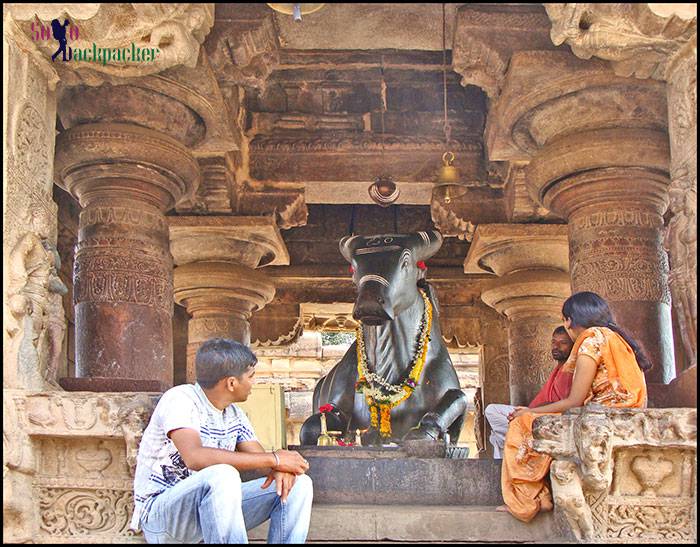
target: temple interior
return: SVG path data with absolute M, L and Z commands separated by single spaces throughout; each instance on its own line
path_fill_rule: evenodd
M 647 373 L 648 407 L 631 434 L 615 416 L 607 417 L 612 439 L 607 459 L 615 479 L 603 496 L 589 492 L 584 471 L 581 499 L 591 506 L 596 531 L 578 529 L 576 510 L 557 511 L 535 531 L 496 524 L 472 535 L 449 524 L 455 536 L 389 530 L 382 537 L 329 535 L 351 541 L 545 540 L 550 535 L 608 542 L 695 542 L 697 361 L 696 4 L 303 4 L 300 22 L 281 4 L 4 4 L 4 164 L 3 533 L 14 542 L 143 542 L 129 530 L 136 449 L 157 397 L 172 386 L 195 381 L 194 355 L 204 340 L 223 336 L 250 345 L 256 355 L 261 400 L 251 413 L 272 403 L 280 412 L 257 414 L 261 429 L 270 427 L 269 448 L 299 445 L 300 425 L 313 413 L 312 390 L 354 343 L 358 321 L 352 317 L 357 289 L 338 243 L 344 236 L 440 232 L 443 245 L 426 262 L 426 276 L 438 297 L 440 332 L 469 403 L 458 445 L 470 448 L 465 476 L 490 476 L 472 505 L 498 506 L 498 460 L 494 460 L 483 408 L 492 403 L 527 405 L 551 373 L 551 332 L 562 323 L 561 304 L 573 293 L 592 290 L 607 299 L 618 323 L 639 341 L 655 366 Z M 43 34 L 54 18 L 70 19 L 72 60 L 51 57 L 57 45 Z M 659 453 L 676 467 L 656 483 L 630 462 L 640 453 Z M 583 430 L 573 414 L 556 431 L 560 452 L 584 450 L 572 440 Z M 334 530 L 330 507 L 362 498 L 355 483 L 344 500 L 319 501 L 325 531 Z M 657 520 L 642 518 L 632 532 L 622 521 L 627 507 L 652 507 Z M 137 48 L 159 50 L 156 58 L 121 59 Z M 379 515 L 395 502 L 376 501 Z M 427 504 L 443 508 L 462 497 Z

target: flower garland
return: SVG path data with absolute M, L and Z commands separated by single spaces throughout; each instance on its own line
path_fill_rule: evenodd
M 417 339 L 417 346 L 412 360 L 413 364 L 406 380 L 397 385 L 391 384 L 375 373 L 370 372 L 367 367 L 367 356 L 363 333 L 361 324 L 357 329 L 357 346 L 358 380 L 355 387 L 357 392 L 363 391 L 370 410 L 372 427 L 379 430 L 381 437 L 385 439 L 391 437 L 391 410 L 401 404 L 410 397 L 418 385 L 425 364 L 432 322 L 432 305 L 427 295 L 423 289 L 418 289 L 424 301 L 425 307 Z

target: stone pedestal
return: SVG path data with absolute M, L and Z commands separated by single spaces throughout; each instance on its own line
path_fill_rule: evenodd
M 67 389 L 102 391 L 117 390 L 133 391 L 166 389 L 172 385 L 172 258 L 169 251 L 168 230 L 164 215 L 180 199 L 197 188 L 199 173 L 197 165 L 186 147 L 165 134 L 130 124 L 112 123 L 108 124 L 82 124 L 64 132 L 56 139 L 56 182 L 78 199 L 82 207 L 74 270 L 74 295 L 76 323 L 76 379 L 63 379 L 62 386 Z
M 528 405 L 550 375 L 555 363 L 551 355 L 551 338 L 553 330 L 561 324 L 561 306 L 570 293 L 568 270 L 566 228 L 562 225 L 479 225 L 465 262 L 465 273 L 482 273 L 489 270 L 499 276 L 485 285 L 481 297 L 484 302 L 508 318 L 508 349 L 510 368 L 509 380 L 511 405 Z
M 261 309 L 273 299 L 276 290 L 270 279 L 256 268 L 271 264 L 284 265 L 289 264 L 289 256 L 273 217 L 198 217 L 180 216 L 169 218 L 170 227 L 171 249 L 177 266 L 174 274 L 175 284 L 174 291 L 175 301 L 185 306 L 191 317 L 188 328 L 187 363 L 186 382 L 195 381 L 195 354 L 200 345 L 208 339 L 216 337 L 229 338 L 250 345 L 250 320 L 253 312 Z

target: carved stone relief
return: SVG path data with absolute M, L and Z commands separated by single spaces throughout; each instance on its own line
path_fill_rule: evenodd
M 694 542 L 696 533 L 693 523 L 696 483 L 696 457 L 697 413 L 695 409 L 615 409 L 593 405 L 570 411 L 560 416 L 547 416 L 536 419 L 533 429 L 536 450 L 553 456 L 551 475 L 555 505 L 562 508 L 578 541 L 624 543 L 636 541 L 640 542 L 681 543 Z

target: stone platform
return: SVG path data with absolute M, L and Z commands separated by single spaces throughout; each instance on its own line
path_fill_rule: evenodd
M 339 541 L 358 542 L 491 542 L 518 543 L 566 543 L 570 541 L 563 537 L 553 513 L 540 514 L 532 522 L 525 524 L 506 513 L 496 512 L 495 507 L 446 505 L 420 506 L 412 505 L 386 506 L 347 504 L 343 505 L 314 504 L 312 512 L 308 542 L 335 542 Z M 265 523 L 248 533 L 251 542 L 260 542 L 266 540 L 269 523 Z
M 308 542 L 342 541 L 355 542 L 498 542 L 539 543 L 552 541 L 567 542 L 553 513 L 539 515 L 531 524 L 521 523 L 507 513 L 497 512 L 495 508 L 503 503 L 500 485 L 501 460 L 449 459 L 444 457 L 445 449 L 436 444 L 431 446 L 400 448 L 306 447 L 289 447 L 302 453 L 311 465 L 308 474 L 314 482 L 314 503 Z M 256 542 L 265 541 L 268 527 L 266 523 L 248 533 L 250 540 Z

